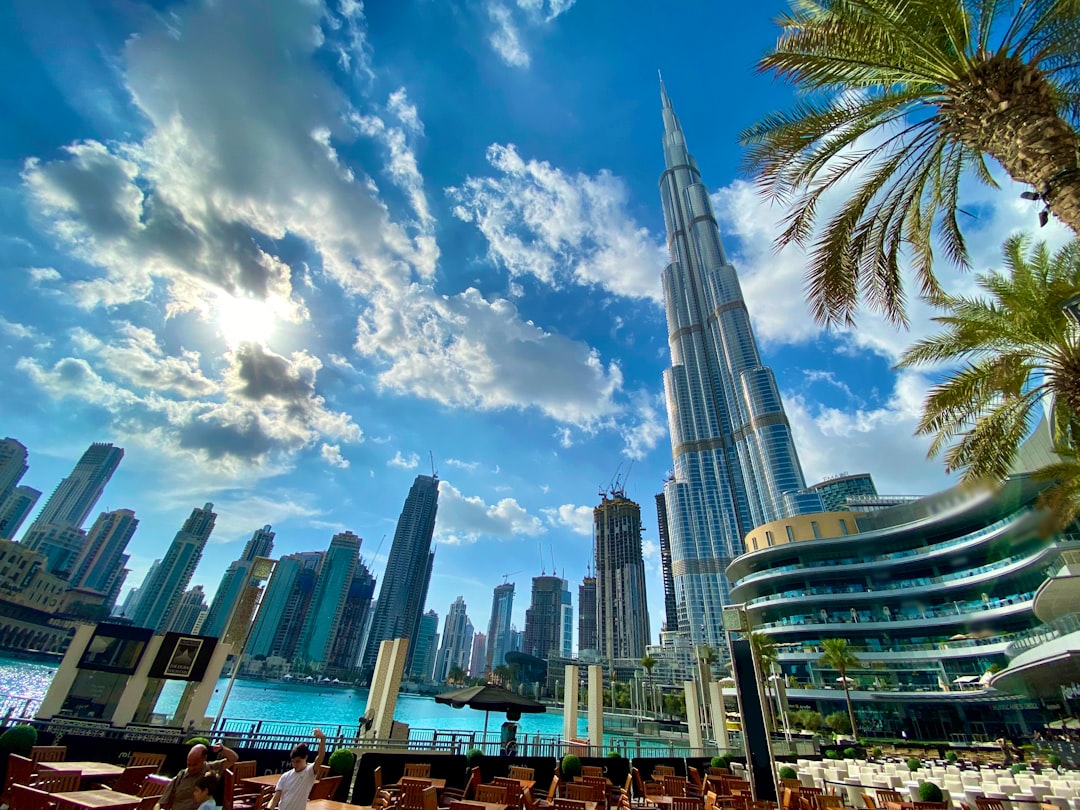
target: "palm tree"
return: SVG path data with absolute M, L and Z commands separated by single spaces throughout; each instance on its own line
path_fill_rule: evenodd
M 846 639 L 833 638 L 821 640 L 824 653 L 818 662 L 823 666 L 838 671 L 842 685 L 843 684 L 849 720 L 851 727 L 853 739 L 858 742 L 858 733 L 850 695 L 847 673 L 850 668 L 862 664 L 859 660 L 848 648 L 848 643 Z
M 900 360 L 899 367 L 963 363 L 963 367 L 930 390 L 917 433 L 933 436 L 930 455 L 944 451 L 947 470 L 963 470 L 965 479 L 1002 478 L 1008 474 L 1019 447 L 1043 412 L 1042 405 L 1052 405 L 1050 431 L 1062 461 L 1036 473 L 1053 481 L 1041 503 L 1052 510 L 1047 529 L 1058 529 L 1070 523 L 1080 509 L 1080 465 L 1075 452 L 1080 433 L 1080 352 L 1077 324 L 1066 310 L 1080 286 L 1080 242 L 1074 242 L 1051 254 L 1044 243 L 1033 244 L 1029 236 L 1015 235 L 1006 240 L 1002 249 L 1007 273 L 994 271 L 976 276 L 983 298 L 937 293 L 929 299 L 943 312 L 936 320 L 944 330 L 911 346 Z
M 967 170 L 993 186 L 986 158 L 994 158 L 1014 180 L 1031 186 L 1035 197 L 1075 232 L 1080 232 L 1080 164 L 1076 126 L 1080 117 L 1080 0 L 790 0 L 793 10 L 777 20 L 782 30 L 774 49 L 758 65 L 795 85 L 804 94 L 790 111 L 772 113 L 740 136 L 749 149 L 745 162 L 766 194 L 792 206 L 778 245 L 813 243 L 807 283 L 815 319 L 827 325 L 852 324 L 860 299 L 898 324 L 906 323 L 901 261 L 910 250 L 922 294 L 939 290 L 932 269 L 931 232 L 938 226 L 948 258 L 966 267 L 968 256 L 958 221 L 958 183 Z M 812 236 L 822 194 L 850 183 L 856 188 L 817 238 Z
M 652 671 L 657 662 L 657 661 L 654 657 L 647 653 L 642 658 L 639 663 L 647 672 L 649 695 L 648 705 L 651 707 L 653 704 L 652 675 Z
M 769 679 L 778 660 L 778 656 L 774 642 L 767 634 L 759 632 L 750 633 L 750 640 L 753 653 L 756 658 L 760 673 L 765 679 L 765 691 L 769 725 L 770 730 L 777 730 L 776 718 L 773 711 L 770 688 L 772 683 Z

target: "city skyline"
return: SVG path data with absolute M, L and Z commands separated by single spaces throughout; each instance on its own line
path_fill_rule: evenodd
M 51 494 L 92 440 L 126 448 L 97 511 L 133 510 L 141 523 L 128 546 L 128 585 L 139 584 L 194 505 L 212 501 L 220 517 L 193 578 L 210 596 L 255 529 L 271 524 L 279 557 L 323 548 L 342 530 L 361 536 L 370 572 L 382 581 L 401 496 L 418 472 L 439 471 L 442 489 L 428 604 L 442 610 L 464 592 L 477 627 L 486 627 L 492 589 L 508 571 L 522 586 L 510 621 L 523 628 L 527 583 L 550 558 L 572 584 L 586 571 L 595 494 L 633 460 L 626 495 L 643 505 L 659 491 L 672 464 L 660 375 L 669 361 L 660 279 L 667 240 L 655 183 L 664 166 L 657 142 L 656 68 L 661 67 L 705 179 L 767 365 L 775 370 L 808 484 L 836 474 L 870 472 L 882 494 L 933 492 L 948 484 L 939 462 L 922 460 L 928 443 L 910 437 L 931 375 L 891 370 L 901 348 L 927 332 L 929 311 L 913 301 L 911 334 L 861 315 L 858 329 L 826 332 L 811 321 L 801 293 L 804 258 L 797 250 L 772 251 L 784 208 L 760 199 L 740 169 L 739 131 L 792 101 L 791 90 L 752 69 L 775 38 L 783 0 L 729 9 L 698 0 L 667 16 L 644 4 L 404 1 L 393 4 L 243 0 L 222 4 L 177 0 L 163 16 L 152 2 L 73 1 L 61 16 L 36 3 L 12 5 L 0 30 L 12 77 L 4 97 L 14 125 L 0 133 L 6 295 L 0 306 L 4 432 L 29 448 L 28 487 Z M 976 271 L 995 266 L 1003 236 L 1019 226 L 1060 243 L 1058 223 L 1038 230 L 1037 211 L 1010 183 L 995 191 L 963 183 L 960 203 L 981 215 L 965 229 Z M 643 547 L 652 631 L 664 616 L 657 524 L 647 510 Z M 686 32 L 722 35 L 740 31 L 715 57 L 687 44 Z M 946 288 L 965 289 L 972 278 L 941 266 Z

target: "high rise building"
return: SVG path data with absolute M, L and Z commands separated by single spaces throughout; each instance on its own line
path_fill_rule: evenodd
M 104 488 L 117 468 L 124 454 L 124 450 L 109 443 L 94 443 L 84 453 L 70 475 L 61 481 L 35 520 L 33 525 L 48 524 L 80 528 L 102 494 Z
M 569 659 L 573 657 L 574 619 L 572 598 L 568 583 L 564 579 L 561 600 L 559 654 L 563 658 Z
M 207 541 L 214 527 L 217 515 L 213 511 L 213 503 L 206 503 L 203 508 L 195 508 L 175 536 L 159 566 L 144 581 L 141 587 L 142 593 L 131 617 L 135 625 L 162 631 L 171 626 L 174 614 L 198 564 Z
M 328 662 L 348 595 L 359 561 L 359 552 L 362 540 L 351 531 L 335 534 L 319 569 L 315 588 L 302 632 L 301 641 L 296 654 L 303 660 L 324 665 Z
M 515 587 L 514 583 L 505 582 L 495 587 L 494 592 L 487 636 L 486 667 L 488 672 L 505 663 L 505 654 L 511 650 L 510 642 L 511 622 Z
M 25 485 L 19 485 L 14 488 L 4 500 L 0 502 L 0 539 L 12 539 L 31 512 L 42 494 L 40 491 Z
M 413 680 L 430 681 L 432 677 L 435 660 L 435 652 L 438 647 L 438 629 L 439 615 L 433 610 L 429 610 L 422 615 L 414 647 L 414 653 L 410 665 L 406 670 Z
M 594 576 L 589 575 L 583 578 L 578 590 L 579 597 L 578 602 L 579 613 L 578 626 L 578 644 L 579 656 L 585 651 L 598 651 L 596 592 L 596 580 Z
M 410 663 L 415 652 L 417 635 L 427 596 L 434 556 L 431 546 L 437 511 L 439 480 L 437 476 L 417 475 L 405 501 L 398 522 L 379 594 L 378 603 L 360 669 L 367 675 L 373 672 L 382 640 L 408 638 L 409 646 L 406 658 L 406 669 L 411 671 Z
M 467 606 L 462 596 L 458 596 L 451 605 L 444 621 L 441 644 L 436 661 L 433 679 L 437 682 L 446 682 L 452 670 L 458 668 L 467 671 L 469 666 L 469 657 L 471 650 L 473 627 L 467 615 Z
M 253 656 L 279 657 L 292 661 L 315 586 L 316 574 L 322 562 L 324 552 L 303 552 L 281 556 L 267 586 L 248 646 L 248 653 Z
M 645 584 L 645 572 L 642 552 L 640 506 L 627 498 L 620 488 L 603 495 L 600 505 L 594 508 L 594 534 L 598 646 L 601 657 L 612 665 L 618 660 L 632 659 L 637 660 L 644 656 L 650 640 L 650 629 Z
M 858 474 L 843 474 L 829 478 L 811 486 L 809 490 L 817 492 L 820 496 L 825 511 L 843 511 L 850 508 L 848 499 L 854 497 L 877 497 L 878 493 L 870 473 L 860 473 Z
M 183 593 L 178 601 L 169 623 L 164 629 L 168 631 L 182 633 L 198 633 L 207 610 L 204 593 L 202 585 L 196 585 Z
M 17 486 L 28 468 L 27 459 L 28 455 L 27 448 L 15 439 L 8 437 L 0 442 L 0 503 L 1 505 Z
M 127 574 L 125 567 L 128 560 L 125 550 L 139 523 L 133 511 L 125 509 L 100 513 L 87 535 L 84 549 L 76 561 L 71 581 L 72 587 L 90 589 L 107 595 L 106 606 L 111 612 Z
M 485 675 L 486 663 L 486 635 L 481 632 L 475 632 L 473 638 L 468 673 L 471 678 L 480 678 Z
M 70 579 L 76 561 L 85 548 L 87 535 L 82 529 L 74 526 L 35 522 L 28 529 L 21 539 L 21 544 L 45 557 L 47 571 L 64 579 Z
M 659 184 L 671 260 L 661 274 L 672 364 L 663 374 L 675 472 L 664 488 L 679 625 L 689 631 L 693 645 L 723 646 L 722 607 L 728 603 L 729 584 L 723 574 L 728 564 L 742 552 L 742 538 L 751 528 L 783 516 L 783 494 L 805 489 L 804 479 L 773 373 L 761 361 L 736 272 L 726 257 L 707 189 L 686 144 L 682 128 L 661 81 L 665 168 Z
M 121 615 L 129 619 L 135 614 L 140 600 L 145 591 L 141 586 L 132 588 L 124 602 L 123 610 Z M 158 569 L 163 561 L 159 558 L 154 560 L 143 579 L 143 584 L 152 581 Z
M 664 589 L 665 605 L 665 618 L 664 629 L 671 631 L 679 631 L 679 623 L 672 568 L 670 537 L 668 531 L 665 495 L 659 492 L 655 497 L 657 511 L 662 577 Z
M 338 625 L 337 633 L 333 641 L 327 668 L 352 675 L 358 666 L 370 614 L 370 609 L 377 581 L 361 558 L 357 564 L 352 581 L 348 589 Z
M 250 573 L 257 557 L 271 557 L 275 535 L 269 524 L 254 532 L 252 538 L 246 543 L 240 559 L 230 563 L 223 576 L 212 601 L 202 629 L 204 635 L 220 637 L 225 633 L 237 605 L 248 583 Z
M 556 576 L 541 575 L 532 579 L 531 606 L 526 610 L 525 627 L 521 652 L 546 660 L 553 653 L 557 655 L 561 653 L 562 645 L 562 617 L 563 593 L 567 588 L 567 582 Z

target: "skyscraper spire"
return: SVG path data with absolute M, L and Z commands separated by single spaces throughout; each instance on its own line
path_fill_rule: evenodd
M 671 260 L 662 275 L 672 366 L 663 373 L 675 470 L 664 491 L 679 628 L 690 632 L 692 643 L 720 646 L 723 640 L 721 609 L 727 603 L 729 586 L 724 573 L 729 562 L 742 551 L 742 539 L 752 528 L 785 515 L 785 497 L 805 488 L 803 476 L 773 373 L 762 365 L 735 268 L 727 261 L 708 191 L 701 179 L 662 81 L 665 168 L 659 184 Z

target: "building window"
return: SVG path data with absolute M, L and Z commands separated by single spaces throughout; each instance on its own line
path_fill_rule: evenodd
M 820 528 L 816 521 L 811 521 L 811 526 L 814 539 L 818 539 L 821 537 Z
M 787 536 L 789 542 L 795 542 L 794 534 L 793 529 L 791 525 L 785 525 Z
M 770 548 L 774 544 L 773 535 L 771 531 L 767 531 L 765 532 L 767 544 Z
M 840 528 L 842 535 L 847 536 L 849 533 L 848 527 L 845 519 L 839 519 Z

